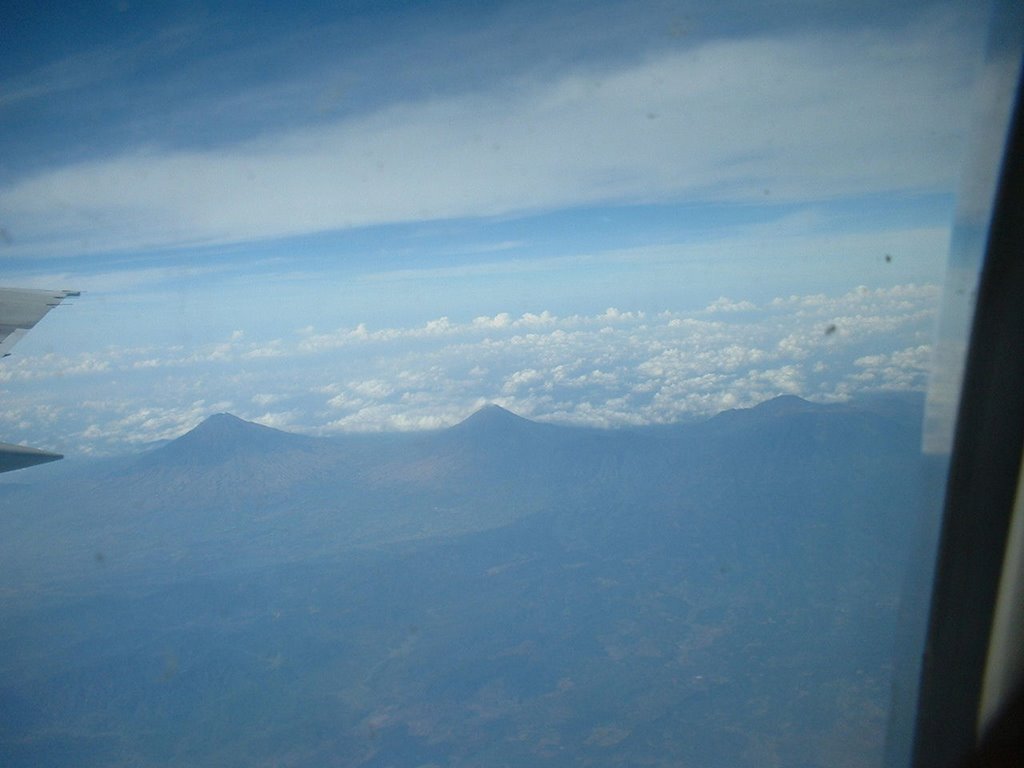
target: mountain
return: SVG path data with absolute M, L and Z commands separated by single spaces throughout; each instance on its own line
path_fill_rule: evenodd
M 482 407 L 464 420 L 450 429 L 455 433 L 474 433 L 480 435 L 492 435 L 499 436 L 508 434 L 512 430 L 530 429 L 535 424 L 495 404 L 489 404 Z
M 177 440 L 138 456 L 106 463 L 95 475 L 60 484 L 59 493 L 45 483 L 11 488 L 3 502 L 9 531 L 0 544 L 0 572 L 10 585 L 30 574 L 33 580 L 73 580 L 95 575 L 94 553 L 106 553 L 106 575 L 117 572 L 153 575 L 160 561 L 215 571 L 232 557 L 252 563 L 267 563 L 382 544 L 487 529 L 526 516 L 564 508 L 589 509 L 592 523 L 634 503 L 661 512 L 692 506 L 695 497 L 735 504 L 743 496 L 811 494 L 846 488 L 864 475 L 914 460 L 916 440 L 897 420 L 852 406 L 818 405 L 795 398 L 780 398 L 749 410 L 726 412 L 707 421 L 647 435 L 641 431 L 582 429 L 535 423 L 491 404 L 453 427 L 424 434 L 320 438 L 286 433 L 224 414 L 213 415 Z M 68 538 L 68 549 L 55 552 L 50 537 L 39 532 L 41 523 Z M 716 511 L 703 503 L 691 514 L 691 522 Z M 759 530 L 768 523 L 758 519 L 749 525 Z
M 329 439 L 289 434 L 218 413 L 175 441 L 136 456 L 108 461 L 68 482 L 74 468 L 9 487 L 0 498 L 0 698 L 12 715 L 0 721 L 0 764 L 105 766 L 130 759 L 137 765 L 449 765 L 875 765 L 881 751 L 898 595 L 916 518 L 920 398 L 895 398 L 828 405 L 786 397 L 698 422 L 654 429 L 598 430 L 535 423 L 492 405 L 448 429 L 406 435 L 352 435 Z
M 148 453 L 142 461 L 153 465 L 182 462 L 192 465 L 203 464 L 221 464 L 241 454 L 278 453 L 300 445 L 308 444 L 308 437 L 295 435 L 243 420 L 231 414 L 219 413 L 209 417 L 189 432 L 173 441 Z

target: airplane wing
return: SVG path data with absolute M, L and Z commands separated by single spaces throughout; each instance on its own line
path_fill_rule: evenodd
M 48 291 L 44 290 L 0 288 L 0 356 L 7 357 L 10 353 L 10 349 L 52 308 L 58 305 L 63 299 L 81 295 L 76 291 Z
M 63 455 L 29 447 L 4 443 L 0 443 L 0 473 L 24 468 L 61 459 Z
M 52 308 L 66 298 L 81 295 L 75 291 L 52 291 L 29 289 L 0 288 L 0 357 L 8 356 L 12 347 Z M 23 446 L 0 443 L 0 473 L 60 459 L 63 455 Z

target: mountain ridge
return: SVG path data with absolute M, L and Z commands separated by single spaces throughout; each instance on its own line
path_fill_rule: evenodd
M 847 465 L 861 464 L 866 472 L 915 454 L 920 424 L 920 398 L 902 398 L 877 409 L 782 400 L 782 407 L 725 412 L 709 420 L 645 429 L 597 429 L 533 422 L 498 406 L 481 409 L 455 426 L 427 432 L 319 437 L 286 432 L 225 414 L 215 414 L 182 436 L 158 448 L 104 462 L 94 468 L 69 466 L 6 494 L 7 513 L 31 519 L 52 516 L 55 528 L 90 528 L 92 518 L 131 527 L 178 526 L 190 539 L 216 541 L 218 525 L 231 525 L 241 533 L 253 525 L 299 529 L 315 520 L 324 541 L 343 541 L 345 546 L 501 525 L 514 518 L 561 507 L 645 504 L 666 508 L 682 503 L 698 488 L 708 491 L 725 476 L 733 486 L 746 475 L 789 477 L 805 485 L 811 477 L 848 477 Z M 264 546 L 255 538 L 239 546 Z M 102 526 L 84 535 L 101 536 Z
M 494 403 L 487 403 L 453 425 L 423 433 L 424 435 L 453 434 L 474 432 L 485 433 L 516 429 L 551 429 L 599 433 L 635 431 L 637 427 L 627 425 L 608 428 L 535 421 Z M 222 412 L 208 416 L 190 430 L 160 446 L 157 451 L 179 442 L 219 441 L 229 437 L 259 436 L 266 437 L 271 435 L 330 441 L 358 436 L 364 433 L 355 433 L 326 437 L 310 435 L 271 427 L 245 419 L 228 412 Z M 846 404 L 818 403 L 793 395 L 780 395 L 747 408 L 726 409 L 704 419 L 656 425 L 644 425 L 662 428 L 687 428 L 721 418 L 743 418 L 749 416 L 784 415 L 796 412 L 821 412 L 841 407 Z

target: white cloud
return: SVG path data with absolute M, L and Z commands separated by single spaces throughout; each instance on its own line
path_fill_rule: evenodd
M 720 297 L 706 307 L 706 311 L 710 313 L 721 312 L 731 312 L 752 311 L 757 309 L 756 305 L 751 302 L 746 300 L 740 301 L 734 301 L 726 297 Z
M 293 424 L 298 414 L 293 411 L 283 411 L 281 412 L 266 412 L 260 416 L 254 417 L 250 420 L 265 426 L 277 429 L 285 429 Z
M 751 201 L 770 193 L 773 200 L 813 200 L 896 190 L 946 190 L 953 186 L 966 116 L 962 106 L 972 84 L 971 60 L 954 28 L 927 23 L 908 30 L 709 41 L 689 49 L 657 53 L 614 69 L 573 71 L 475 92 L 391 105 L 374 112 L 208 150 L 170 150 L 157 146 L 38 173 L 0 188 L 6 228 L 15 233 L 11 256 L 253 240 L 400 221 L 489 216 L 602 202 L 645 202 L 682 199 Z
M 369 380 L 353 382 L 348 385 L 349 389 L 365 397 L 376 399 L 384 398 L 392 394 L 394 391 L 393 387 L 386 382 L 380 379 L 373 379 Z
M 251 396 L 251 401 L 255 404 L 261 406 L 267 406 L 280 401 L 284 398 L 280 394 L 258 393 Z
M 861 370 L 856 373 L 847 374 L 849 378 L 863 384 L 870 384 L 876 388 L 886 390 L 902 390 L 919 387 L 931 368 L 932 356 L 932 348 L 927 345 L 918 345 L 889 353 L 861 356 L 852 363 Z
M 514 372 L 506 378 L 502 388 L 503 394 L 513 394 L 521 389 L 526 388 L 544 381 L 545 377 L 543 373 L 535 369 L 531 368 Z

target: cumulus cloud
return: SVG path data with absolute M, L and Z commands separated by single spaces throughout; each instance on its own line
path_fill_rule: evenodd
M 296 412 L 289 411 L 281 412 L 269 412 L 269 411 L 251 419 L 253 422 L 277 429 L 285 429 L 290 426 L 298 415 Z
M 709 313 L 722 312 L 729 312 L 752 311 L 757 309 L 756 305 L 751 302 L 746 300 L 740 301 L 734 301 L 726 297 L 720 297 L 706 307 L 705 311 Z
M 879 389 L 892 390 L 901 390 L 912 389 L 931 368 L 932 348 L 928 345 L 919 345 L 885 354 L 866 355 L 854 360 L 854 366 L 859 369 L 856 373 L 851 373 L 847 377 L 863 382 L 868 382 Z

